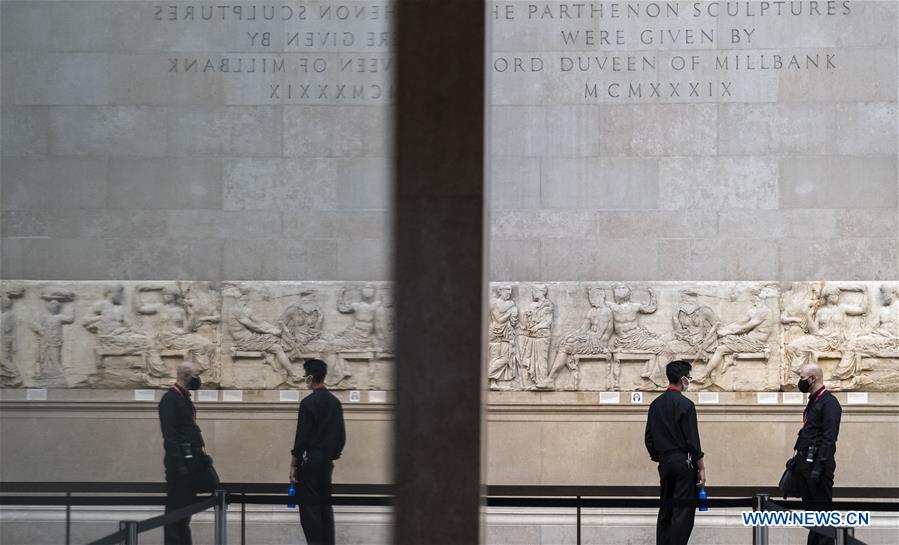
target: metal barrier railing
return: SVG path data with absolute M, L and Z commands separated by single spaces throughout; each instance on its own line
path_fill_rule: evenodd
M 856 502 L 837 501 L 825 503 L 799 502 L 795 501 L 774 503 L 769 500 L 772 488 L 764 488 L 769 493 L 756 493 L 751 497 L 728 497 L 752 491 L 751 487 L 715 487 L 708 490 L 717 498 L 705 500 L 658 500 L 658 487 L 646 486 L 563 486 L 541 485 L 488 485 L 486 503 L 488 507 L 574 508 L 576 513 L 577 543 L 581 543 L 582 510 L 586 508 L 657 508 L 663 505 L 679 507 L 751 508 L 756 511 L 788 510 L 792 508 L 851 509 L 874 511 L 899 512 L 899 502 Z M 246 504 L 275 505 L 288 502 L 282 485 L 265 483 L 227 483 L 212 496 L 181 509 L 142 521 L 121 521 L 119 530 L 89 545 L 137 545 L 139 534 L 179 520 L 214 507 L 214 537 L 216 545 L 227 545 L 227 504 L 241 504 L 241 544 L 246 544 Z M 124 497 L 120 496 L 73 496 L 73 493 L 159 493 L 165 490 L 165 483 L 0 482 L 0 492 L 16 494 L 62 493 L 66 496 L 0 495 L 0 505 L 66 505 L 66 545 L 70 545 L 71 506 L 130 505 L 162 505 L 166 498 L 162 496 Z M 392 506 L 392 487 L 388 485 L 358 485 L 336 484 L 329 504 L 349 506 Z M 873 488 L 836 488 L 835 497 L 857 497 L 899 499 L 899 488 L 893 487 Z M 835 540 L 838 545 L 866 545 L 855 537 L 851 528 L 810 528 Z M 768 545 L 769 527 L 753 526 L 753 545 Z M 322 502 L 315 499 L 291 498 L 289 502 L 299 504 Z
M 813 502 L 794 501 L 772 502 L 768 494 L 754 494 L 753 501 L 753 510 L 761 512 L 768 511 L 789 511 L 793 508 L 815 509 L 830 511 L 839 510 L 862 509 L 869 511 L 892 512 L 899 512 L 899 502 L 869 502 L 847 501 Z M 855 537 L 855 528 L 848 526 L 803 526 L 808 530 L 833 540 L 836 545 L 867 545 Z M 757 525 L 753 527 L 753 545 L 769 545 L 769 526 Z

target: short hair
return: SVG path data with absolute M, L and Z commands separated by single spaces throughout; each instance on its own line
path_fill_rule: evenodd
M 684 360 L 673 360 L 666 365 L 666 375 L 669 381 L 669 384 L 678 384 L 683 377 L 687 376 L 690 372 L 692 367 L 690 363 Z
M 314 382 L 319 383 L 323 382 L 327 374 L 327 364 L 323 361 L 319 359 L 311 359 L 305 361 L 303 365 L 307 376 L 312 376 Z

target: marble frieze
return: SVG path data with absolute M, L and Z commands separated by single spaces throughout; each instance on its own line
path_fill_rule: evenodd
M 793 389 L 803 363 L 816 361 L 824 368 L 827 385 L 836 390 L 899 391 L 899 282 L 638 282 L 625 283 L 591 282 L 513 283 L 491 283 L 485 334 L 488 387 L 500 391 L 608 391 L 659 390 L 665 387 L 664 363 L 677 357 L 694 362 L 693 388 L 717 391 L 772 391 Z M 281 389 L 301 386 L 303 359 L 318 357 L 328 362 L 330 386 L 341 389 L 384 390 L 393 389 L 394 340 L 392 283 L 386 282 L 136 282 L 2 281 L 0 380 L 4 388 L 148 388 L 169 386 L 178 363 L 189 359 L 198 365 L 205 385 L 239 389 Z

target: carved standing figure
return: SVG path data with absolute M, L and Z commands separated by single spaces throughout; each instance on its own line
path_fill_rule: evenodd
M 877 357 L 887 353 L 893 354 L 899 351 L 899 298 L 897 298 L 897 289 L 895 285 L 883 284 L 880 288 L 880 294 L 881 304 L 877 311 L 876 322 L 870 330 L 862 332 L 847 341 L 841 360 L 833 374 L 833 378 L 841 380 L 851 380 L 845 389 L 853 389 L 858 385 L 861 357 Z
M 44 381 L 63 380 L 64 372 L 62 356 L 64 337 L 64 325 L 71 324 L 75 321 L 74 309 L 69 309 L 68 313 L 62 314 L 63 302 L 68 302 L 74 300 L 74 294 L 58 290 L 42 294 L 41 298 L 47 302 L 48 313 L 32 324 L 32 330 L 39 337 L 37 359 L 33 378 Z
M 645 304 L 631 301 L 631 289 L 623 284 L 618 284 L 613 287 L 614 302 L 608 304 L 613 316 L 613 324 L 615 336 L 612 346 L 613 352 L 624 351 L 642 351 L 657 355 L 665 353 L 665 342 L 660 336 L 650 331 L 639 323 L 639 315 L 644 314 L 654 314 L 657 310 L 657 302 L 654 290 L 648 288 L 649 302 Z M 664 371 L 658 357 L 647 361 L 641 374 L 641 378 L 650 381 L 659 387 L 664 387 L 668 382 L 665 376 Z
M 548 288 L 543 284 L 539 284 L 532 287 L 532 301 L 524 313 L 520 324 L 518 353 L 521 359 L 521 367 L 527 376 L 520 377 L 523 383 L 526 377 L 528 383 L 522 386 L 534 387 L 546 381 L 549 373 L 548 364 L 551 332 L 553 321 L 554 304 L 547 298 Z
M 227 326 L 234 343 L 234 348 L 240 351 L 258 351 L 272 356 L 277 366 L 276 369 L 291 382 L 301 382 L 302 378 L 293 369 L 289 359 L 280 343 L 282 331 L 280 327 L 256 317 L 249 303 L 251 292 L 250 288 L 246 286 L 240 286 L 236 304 L 229 314 Z M 263 292 L 263 298 L 268 299 L 267 293 Z
M 519 311 L 515 303 L 512 299 L 512 286 L 504 285 L 497 288 L 489 306 L 490 318 L 488 341 L 488 376 L 491 389 L 499 389 L 499 383 L 512 381 L 518 377 L 518 359 L 515 343 L 515 335 L 519 320 Z
M 14 388 L 22 386 L 24 382 L 15 361 L 15 356 L 18 349 L 16 335 L 17 320 L 14 310 L 14 299 L 23 297 L 25 288 L 5 289 L 0 295 L 0 387 L 9 387 Z
M 587 297 L 591 306 L 579 328 L 562 336 L 551 367 L 545 379 L 537 385 L 542 389 L 550 389 L 554 387 L 554 378 L 561 369 L 567 366 L 570 371 L 576 374 L 578 370 L 575 355 L 593 355 L 610 353 L 609 342 L 613 333 L 613 318 L 612 311 L 605 305 L 605 290 L 597 287 L 587 289 Z
M 820 352 L 838 350 L 846 340 L 847 316 L 863 316 L 867 311 L 867 299 L 864 287 L 852 286 L 841 287 L 825 286 L 816 302 L 809 307 L 807 315 L 802 317 L 784 316 L 781 321 L 785 324 L 795 323 L 804 325 L 806 333 L 788 343 L 785 348 L 785 353 L 789 362 L 790 371 L 797 374 L 806 364 L 815 363 Z M 862 304 L 841 303 L 842 292 L 858 292 L 862 294 Z
M 395 344 L 394 309 L 393 288 L 389 287 L 383 287 L 380 291 L 380 298 L 382 303 L 376 313 L 375 327 L 378 346 L 379 351 L 390 354 L 394 353 Z
M 704 384 L 714 382 L 714 372 L 728 355 L 739 353 L 753 353 L 764 352 L 772 329 L 772 312 L 764 303 L 760 289 L 754 288 L 750 292 L 752 299 L 752 306 L 747 312 L 747 316 L 742 320 L 719 327 L 716 332 L 718 344 L 704 371 L 695 379 L 697 383 Z M 721 367 L 721 374 L 725 373 L 728 366 Z

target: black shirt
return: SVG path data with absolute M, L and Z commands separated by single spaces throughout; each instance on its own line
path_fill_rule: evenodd
M 189 448 L 191 453 L 200 451 L 204 445 L 201 431 L 196 422 L 196 410 L 190 398 L 190 394 L 176 385 L 164 394 L 158 405 L 160 422 L 164 443 L 166 457 L 180 457 L 186 454 L 185 450 Z
M 700 443 L 695 405 L 678 390 L 669 389 L 663 393 L 652 402 L 649 408 L 645 433 L 645 444 L 650 456 L 653 461 L 659 461 L 659 456 L 667 452 L 677 450 L 689 453 L 694 461 L 698 460 L 704 456 Z
M 342 406 L 339 400 L 329 391 L 325 388 L 320 388 L 315 390 L 300 402 L 294 446 L 291 453 L 301 459 L 304 451 L 317 451 L 323 454 L 331 461 L 340 458 L 346 440 Z
M 839 431 L 842 410 L 839 402 L 834 395 L 825 389 L 822 393 L 820 389 L 809 396 L 809 402 L 803 413 L 804 424 L 798 433 L 797 440 L 794 449 L 804 454 L 810 446 L 815 446 L 817 450 L 815 457 L 815 462 L 826 462 L 834 459 L 837 438 Z

